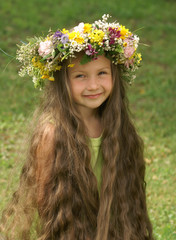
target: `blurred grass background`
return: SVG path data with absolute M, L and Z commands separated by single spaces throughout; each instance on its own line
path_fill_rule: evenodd
M 176 59 L 176 4 L 175 0 L 150 0 L 146 1 L 138 0 L 99 0 L 95 1 L 71 0 L 47 0 L 32 0 L 28 1 L 16 0 L 1 0 L 0 5 L 0 48 L 9 54 L 15 57 L 16 45 L 23 41 L 28 37 L 35 35 L 47 34 L 49 29 L 55 30 L 58 28 L 70 28 L 81 22 L 92 22 L 101 18 L 104 13 L 108 13 L 112 16 L 112 20 L 117 20 L 132 31 L 143 28 L 135 33 L 140 36 L 141 42 L 149 45 L 149 48 L 141 45 L 140 49 L 143 59 L 142 66 L 138 71 L 136 80 L 133 86 L 129 87 L 129 95 L 130 103 L 136 126 L 145 143 L 145 156 L 147 167 L 146 171 L 147 191 L 147 197 L 149 212 L 154 228 L 154 233 L 157 240 L 175 240 L 176 238 L 176 164 L 175 160 L 176 154 L 176 71 L 175 63 Z M 24 143 L 25 134 L 27 126 L 33 111 L 39 100 L 40 92 L 34 88 L 31 79 L 27 78 L 21 78 L 18 76 L 19 64 L 16 60 L 0 52 L 0 210 L 5 205 L 19 176 L 19 170 L 21 162 L 22 150 L 25 148 Z

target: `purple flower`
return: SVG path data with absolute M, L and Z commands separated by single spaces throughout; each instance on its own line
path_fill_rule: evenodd
M 88 47 L 85 52 L 87 56 L 88 55 L 89 56 L 95 55 L 99 52 L 96 52 L 96 51 L 94 48 L 93 49 L 91 44 L 88 44 Z
M 69 40 L 69 38 L 67 34 L 62 34 L 61 38 L 61 42 L 64 44 L 66 44 Z
M 59 32 L 61 31 L 56 31 L 54 35 L 52 36 L 55 38 L 61 38 L 63 34 L 64 33 Z

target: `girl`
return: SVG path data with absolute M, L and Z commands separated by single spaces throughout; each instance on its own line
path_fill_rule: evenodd
M 30 39 L 29 44 L 22 44 L 17 54 L 18 59 L 23 65 L 19 75 L 28 74 L 33 77 L 35 87 L 44 88 L 44 97 L 39 110 L 35 128 L 32 135 L 27 159 L 22 170 L 19 187 L 13 196 L 12 202 L 8 209 L 4 212 L 1 225 L 1 231 L 6 239 L 41 240 L 113 240 L 152 240 L 152 227 L 147 213 L 144 176 L 145 172 L 145 167 L 143 155 L 143 144 L 134 127 L 129 117 L 128 104 L 125 92 L 126 86 L 125 78 L 130 82 L 134 77 L 134 72 L 140 64 L 141 56 L 137 51 L 139 38 L 123 26 L 115 22 L 107 23 L 108 15 L 104 15 L 102 19 L 92 24 L 81 23 L 70 31 L 63 29 L 54 33 L 50 32 L 46 38 L 41 37 Z

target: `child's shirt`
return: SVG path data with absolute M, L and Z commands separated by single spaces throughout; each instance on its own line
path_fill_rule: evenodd
M 100 137 L 96 138 L 90 138 L 90 142 L 91 144 L 90 148 L 91 154 L 91 165 L 95 175 L 97 179 L 98 189 L 100 193 L 101 183 L 101 173 L 103 161 L 102 153 L 100 147 L 102 139 L 101 135 Z

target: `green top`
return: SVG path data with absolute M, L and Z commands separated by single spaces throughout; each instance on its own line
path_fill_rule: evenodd
M 97 179 L 98 186 L 98 190 L 100 191 L 101 183 L 101 173 L 103 160 L 102 153 L 100 149 L 101 142 L 102 140 L 102 136 L 101 136 L 97 138 L 89 138 L 90 140 L 90 144 L 91 144 L 90 148 L 91 154 L 91 165 L 95 175 Z

